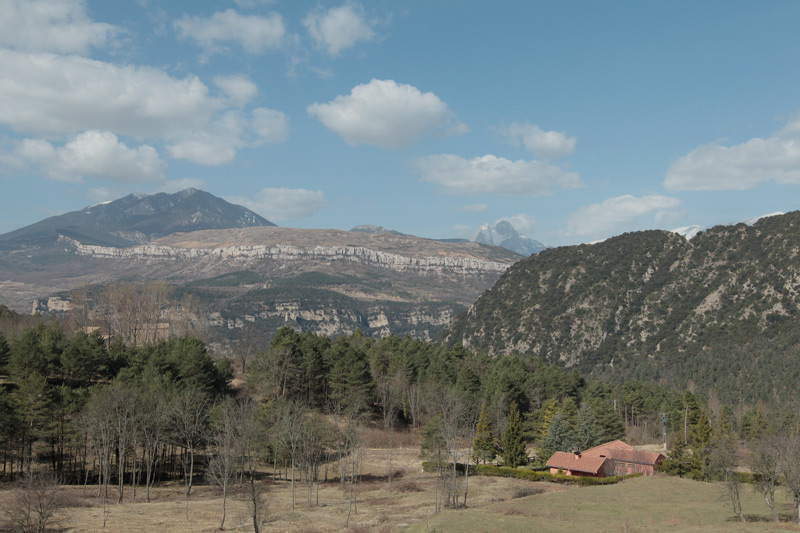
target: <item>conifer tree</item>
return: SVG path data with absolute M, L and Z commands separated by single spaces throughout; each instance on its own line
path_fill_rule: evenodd
M 515 403 L 512 403 L 510 412 L 507 418 L 506 428 L 502 436 L 501 443 L 503 451 L 502 455 L 505 465 L 514 468 L 518 466 L 526 464 L 527 458 L 522 423 L 519 412 Z
M 595 446 L 601 443 L 603 435 L 602 430 L 599 425 L 592 408 L 588 403 L 584 403 L 581 407 L 578 413 L 575 432 L 574 433 L 574 444 L 581 450 L 585 450 Z
M 544 402 L 540 411 L 538 432 L 538 438 L 539 442 L 543 441 L 548 433 L 549 425 L 560 409 L 558 402 L 555 398 L 550 398 Z
M 483 403 L 479 416 L 476 428 L 476 435 L 473 441 L 474 456 L 476 464 L 482 460 L 484 464 L 488 461 L 492 461 L 496 456 L 491 419 L 485 404 Z
M 548 429 L 548 433 L 542 444 L 542 449 L 547 451 L 548 456 L 557 451 L 569 451 L 573 446 L 573 436 L 562 413 L 560 411 L 552 421 Z
M 10 347 L 4 335 L 0 332 L 0 374 L 5 374 L 7 365 L 10 357 L 11 352 Z

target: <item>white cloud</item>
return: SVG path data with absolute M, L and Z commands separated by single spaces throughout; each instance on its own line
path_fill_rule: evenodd
M 303 23 L 316 43 L 318 47 L 326 49 L 331 56 L 338 56 L 342 50 L 352 47 L 359 41 L 368 41 L 374 38 L 375 34 L 367 22 L 361 8 L 350 4 L 345 4 L 339 7 L 329 9 L 325 11 L 318 9 L 308 14 Z
M 510 223 L 519 234 L 528 234 L 532 233 L 535 224 L 535 220 L 532 216 L 525 214 L 518 214 L 513 216 L 503 217 L 495 221 L 495 225 L 501 221 L 506 221 Z
M 134 183 L 145 182 L 158 183 L 164 181 L 164 172 L 166 165 L 152 146 L 147 145 L 131 148 L 121 142 L 113 133 L 102 131 L 88 131 L 80 134 L 62 147 L 55 146 L 46 141 L 38 139 L 25 139 L 20 143 L 18 154 L 35 167 L 40 169 L 51 179 L 59 181 L 79 182 L 86 177 L 121 183 Z
M 492 155 L 466 159 L 456 155 L 440 154 L 417 159 L 415 165 L 422 175 L 422 180 L 436 183 L 444 187 L 446 192 L 453 194 L 466 194 L 473 195 L 493 193 L 499 194 L 539 196 L 549 194 L 554 187 L 571 188 L 581 187 L 582 183 L 578 174 L 565 171 L 561 168 L 537 161 L 512 161 Z
M 258 94 L 258 88 L 255 83 L 246 76 L 238 75 L 230 76 L 216 76 L 214 79 L 214 84 L 223 91 L 230 101 L 236 106 L 243 107 L 255 98 Z
M 3 0 L 0 21 L 0 46 L 26 51 L 39 52 L 84 53 L 91 47 L 101 47 L 109 43 L 120 30 L 111 24 L 92 22 L 87 15 L 85 2 L 81 0 Z
M 159 69 L 143 66 L 120 66 L 75 56 L 64 56 L 48 54 L 28 54 L 0 49 L 0 109 L 0 122 L 21 133 L 69 135 L 88 130 L 110 131 L 120 135 L 157 140 L 166 143 L 168 153 L 173 157 L 190 160 L 197 163 L 215 165 L 231 162 L 238 148 L 284 141 L 288 134 L 288 120 L 282 112 L 261 108 L 254 109 L 249 113 L 230 109 L 231 101 L 240 106 L 258 90 L 247 78 L 240 76 L 216 79 L 217 84 L 229 98 L 216 98 L 210 95 L 208 87 L 193 75 L 177 80 Z
M 336 97 L 334 101 L 325 104 L 315 103 L 308 107 L 309 115 L 317 117 L 325 126 L 339 134 L 349 145 L 370 144 L 390 148 L 408 145 L 427 135 L 461 133 L 466 130 L 466 126 L 458 122 L 445 103 L 432 92 L 424 93 L 411 85 L 399 84 L 392 80 L 373 80 L 368 83 L 354 87 L 349 95 Z
M 194 76 L 176 79 L 157 69 L 145 66 L 118 66 L 77 56 L 66 56 L 47 54 L 30 54 L 0 49 L 0 122 L 17 131 L 40 133 L 70 133 L 91 129 L 113 131 L 122 135 L 158 136 L 187 129 L 201 128 L 224 104 L 220 100 L 210 97 L 207 86 Z
M 174 23 L 180 37 L 186 39 L 194 39 L 207 52 L 215 52 L 224 43 L 238 43 L 247 53 L 256 54 L 278 49 L 282 46 L 286 31 L 281 15 L 274 13 L 268 16 L 248 15 L 241 15 L 232 9 L 222 12 L 218 12 L 207 18 L 185 15 Z
M 303 189 L 275 188 L 265 188 L 250 197 L 235 196 L 225 197 L 226 201 L 243 206 L 272 221 L 278 221 L 312 216 L 327 204 L 322 191 L 314 191 Z
M 714 143 L 698 147 L 672 164 L 667 171 L 664 186 L 670 190 L 747 190 L 763 182 L 770 181 L 787 184 L 800 184 L 800 119 L 793 119 L 784 128 L 768 138 L 753 138 L 743 143 L 730 146 Z
M 287 140 L 289 131 L 288 118 L 283 112 L 265 108 L 257 108 L 252 111 L 252 119 L 250 125 L 256 138 L 250 144 L 254 146 L 258 146 L 266 143 L 270 144 L 283 142 Z
M 576 137 L 568 137 L 564 132 L 544 131 L 537 126 L 527 122 L 519 123 L 514 122 L 503 131 L 512 145 L 517 146 L 521 143 L 525 148 L 539 157 L 550 160 L 559 158 L 573 153 L 577 141 Z
M 214 166 L 230 163 L 235 157 L 238 148 L 260 146 L 267 143 L 276 143 L 284 141 L 288 135 L 288 119 L 283 113 L 265 108 L 255 108 L 249 117 L 240 111 L 229 111 L 223 114 L 206 129 L 186 136 L 168 145 L 167 150 L 171 157 L 177 159 L 185 159 L 205 165 Z
M 465 212 L 484 212 L 488 209 L 486 204 L 473 204 L 471 205 L 465 205 L 460 207 L 458 211 Z
M 642 217 L 653 215 L 655 220 L 664 220 L 670 217 L 670 211 L 680 206 L 680 200 L 676 198 L 658 195 L 637 197 L 630 195 L 617 196 L 579 209 L 569 216 L 565 235 L 606 237 L 611 233 L 622 230 L 632 230 L 632 224 Z

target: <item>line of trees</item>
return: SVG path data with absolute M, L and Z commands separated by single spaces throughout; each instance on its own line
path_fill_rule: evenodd
M 613 384 L 584 379 L 578 372 L 530 358 L 511 356 L 495 357 L 408 338 L 368 338 L 360 332 L 335 339 L 282 327 L 267 346 L 250 347 L 244 388 L 231 390 L 232 367 L 228 359 L 214 360 L 200 340 L 184 336 L 148 343 L 113 341 L 81 330 L 68 337 L 57 324 L 44 322 L 0 336 L 0 375 L 8 376 L 0 392 L 0 451 L 6 478 L 44 466 L 66 483 L 95 484 L 104 502 L 135 498 L 139 489 L 149 501 L 152 486 L 166 480 L 183 480 L 187 506 L 195 482 L 200 479 L 218 484 L 223 495 L 221 526 L 225 524 L 227 497 L 231 485 L 246 486 L 254 524 L 261 523 L 266 514 L 264 484 L 256 472 L 270 464 L 273 476 L 290 482 L 293 508 L 299 491 L 305 489 L 305 506 L 318 504 L 320 483 L 336 479 L 348 497 L 348 517 L 357 510 L 363 428 L 368 421 L 382 425 L 390 439 L 386 481 L 392 490 L 394 432 L 401 428 L 419 429 L 423 436 L 422 452 L 439 465 L 434 501 L 436 509 L 467 505 L 470 472 L 458 464 L 498 460 L 514 466 L 529 462 L 528 443 L 539 448 L 533 462 L 542 467 L 553 452 L 581 449 L 634 432 L 651 441 L 661 436 L 663 414 L 667 415 L 667 430 L 698 450 L 705 431 L 728 425 L 741 435 L 757 435 L 768 417 L 758 409 L 735 414 L 715 400 L 640 383 Z M 710 452 L 686 454 L 711 463 Z M 678 469 L 688 468 L 688 460 L 675 460 Z

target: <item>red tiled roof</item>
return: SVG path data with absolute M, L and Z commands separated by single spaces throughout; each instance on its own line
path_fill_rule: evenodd
M 582 452 L 584 454 L 592 454 L 597 455 L 602 454 L 607 455 L 606 452 L 610 449 L 617 449 L 633 451 L 636 448 L 620 440 L 615 440 L 605 443 L 601 444 L 595 447 L 589 449 Z
M 664 459 L 663 455 L 657 452 L 652 452 L 633 450 L 612 449 L 607 450 L 608 453 L 606 455 L 616 461 L 631 463 L 635 463 L 647 465 L 655 465 Z
M 623 462 L 653 465 L 657 464 L 664 459 L 663 455 L 657 452 L 636 451 L 635 448 L 620 440 L 615 440 L 595 447 L 582 452 L 583 455 L 598 456 L 603 455 L 614 460 Z
M 598 473 L 607 459 L 598 455 L 591 455 L 587 456 L 586 454 L 578 455 L 572 453 L 562 452 L 555 452 L 546 465 L 549 468 L 558 468 L 565 470 L 584 472 L 594 474 Z

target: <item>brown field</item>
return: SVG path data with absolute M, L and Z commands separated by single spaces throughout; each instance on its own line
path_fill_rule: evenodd
M 296 488 L 296 510 L 292 512 L 290 482 L 283 480 L 268 483 L 269 521 L 265 531 L 325 532 L 330 531 L 510 531 L 745 531 L 800 530 L 791 523 L 792 503 L 782 495 L 780 511 L 785 522 L 776 525 L 768 521 L 769 510 L 762 500 L 747 487 L 744 492 L 744 511 L 752 523 L 740 524 L 721 497 L 720 485 L 665 477 L 632 479 L 613 486 L 579 488 L 509 479 L 477 476 L 470 478 L 468 508 L 433 514 L 433 474 L 422 473 L 417 447 L 403 442 L 405 446 L 394 451 L 394 470 L 396 474 L 391 493 L 386 480 L 388 449 L 370 447 L 364 451 L 364 479 L 359 486 L 357 508 L 346 527 L 348 505 L 347 496 L 336 481 L 320 485 L 318 507 L 316 488 L 312 496 L 313 506 L 308 508 L 306 486 L 299 483 Z M 64 532 L 216 532 L 221 516 L 221 492 L 214 486 L 198 484 L 187 506 L 180 483 L 156 487 L 151 503 L 144 503 L 144 492 L 139 488 L 134 502 L 130 488 L 126 488 L 124 504 L 109 503 L 105 526 L 102 502 L 97 496 L 97 487 L 64 487 L 62 491 L 70 507 L 61 512 L 59 525 Z M 252 531 L 243 494 L 235 494 L 229 498 L 226 531 Z M 531 487 L 543 490 L 538 494 L 521 498 L 513 498 L 515 491 Z M 0 505 L 8 501 L 11 491 L 1 490 Z

